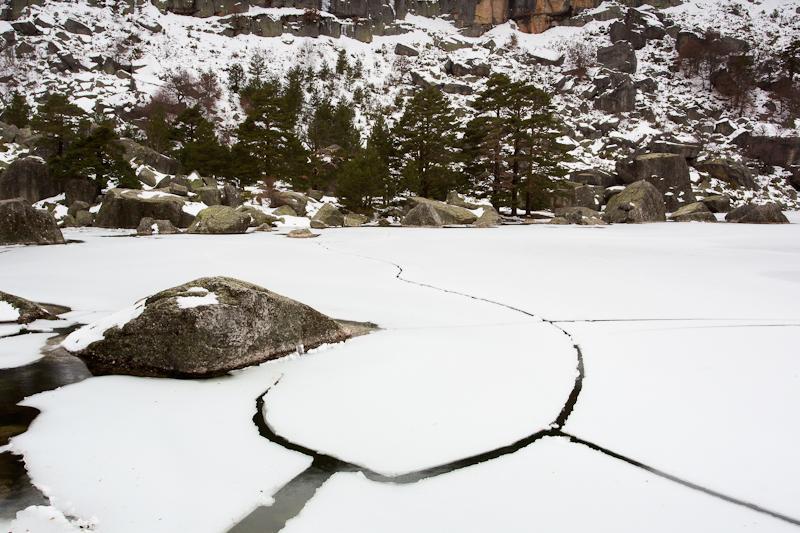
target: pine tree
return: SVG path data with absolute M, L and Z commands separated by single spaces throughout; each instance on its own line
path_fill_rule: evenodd
M 385 206 L 398 194 L 400 186 L 393 163 L 396 159 L 397 151 L 390 131 L 383 116 L 379 114 L 374 121 L 367 142 L 367 150 L 373 153 L 377 159 L 374 171 L 374 178 L 379 182 L 384 203 Z
M 509 98 L 512 86 L 511 80 L 505 74 L 495 74 L 490 77 L 485 88 L 476 100 L 474 106 L 478 115 L 472 125 L 471 130 L 483 129 L 484 134 L 478 147 L 478 151 L 491 181 L 491 203 L 496 208 L 500 207 L 502 193 L 507 187 L 509 170 L 505 154 L 509 132 L 508 114 Z
M 343 164 L 337 173 L 337 194 L 345 206 L 353 210 L 362 211 L 371 207 L 373 199 L 382 195 L 383 191 L 380 175 L 384 170 L 383 164 L 376 148 L 369 146 L 365 149 L 360 151 L 355 157 Z
M 403 175 L 411 190 L 425 197 L 444 198 L 453 180 L 454 174 L 452 167 L 458 127 L 449 103 L 440 90 L 434 87 L 428 87 L 417 92 L 408 103 L 394 131 L 401 153 L 406 154 Z
M 265 81 L 267 69 L 266 66 L 266 58 L 263 51 L 256 51 L 251 58 L 248 67 L 248 85 L 258 89 Z
M 70 143 L 78 139 L 81 130 L 86 129 L 86 123 L 81 120 L 83 112 L 80 108 L 69 102 L 66 95 L 55 93 L 50 93 L 38 108 L 31 122 L 31 128 L 43 135 L 38 143 L 38 147 L 46 152 L 49 158 L 62 157 Z
M 215 134 L 213 124 L 205 118 L 198 105 L 184 111 L 177 117 L 169 138 L 176 144 L 173 153 L 185 171 L 195 170 L 204 175 L 222 176 L 227 172 L 230 161 L 227 148 L 221 145 Z
M 146 121 L 143 127 L 148 146 L 160 153 L 166 152 L 170 146 L 170 134 L 171 126 L 168 121 L 165 107 L 162 105 L 153 105 L 146 118 Z
M 340 49 L 337 55 L 337 60 L 335 68 L 336 74 L 341 75 L 347 73 L 349 66 L 347 55 L 345 49 Z
M 273 82 L 266 82 L 260 88 L 247 88 L 247 117 L 237 130 L 238 141 L 233 150 L 233 162 L 236 174 L 246 183 L 251 183 L 267 178 L 275 178 L 290 181 L 298 180 L 307 173 L 307 153 L 294 131 L 294 119 L 285 107 L 285 101 L 277 83 Z
M 234 93 L 238 93 L 244 87 L 245 79 L 245 75 L 244 68 L 238 63 L 234 63 L 226 69 L 228 85 L 229 90 Z
M 141 186 L 130 165 L 124 158 L 124 150 L 114 129 L 111 124 L 101 124 L 92 128 L 87 135 L 73 142 L 62 156 L 55 159 L 51 166 L 56 177 L 61 179 L 77 177 L 83 177 L 94 181 L 98 187 L 103 188 L 107 186 L 110 180 L 116 181 L 117 186 L 124 188 L 140 188 Z
M 31 109 L 26 100 L 19 92 L 15 91 L 11 94 L 10 102 L 2 114 L 2 121 L 20 128 L 26 127 L 30 121 L 30 115 Z

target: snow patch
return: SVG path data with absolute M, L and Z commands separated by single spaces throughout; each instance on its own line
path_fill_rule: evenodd
M 62 346 L 70 352 L 77 352 L 83 350 L 93 343 L 104 339 L 104 333 L 108 330 L 115 327 L 121 328 L 130 321 L 139 317 L 145 309 L 146 299 L 142 299 L 132 306 L 121 310 L 95 322 L 82 327 L 72 333 L 62 342 Z
M 20 316 L 19 310 L 8 302 L 4 301 L 0 301 L 0 322 L 10 322 L 18 320 Z

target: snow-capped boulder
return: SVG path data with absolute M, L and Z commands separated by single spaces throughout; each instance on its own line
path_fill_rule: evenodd
M 251 222 L 251 218 L 247 213 L 240 211 L 228 206 L 215 205 L 204 209 L 198 213 L 194 221 L 188 229 L 188 233 L 197 234 L 228 234 L 245 233 Z
M 64 244 L 65 240 L 55 221 L 53 215 L 46 211 L 35 209 L 24 200 L 19 198 L 4 200 L 0 200 L 0 245 L 9 244 Z
M 348 338 L 348 332 L 334 320 L 306 305 L 253 284 L 227 277 L 211 277 L 200 279 L 157 293 L 124 310 L 74 331 L 63 342 L 64 348 L 82 357 L 94 374 L 120 374 L 141 376 L 194 378 L 220 375 L 232 370 L 261 363 L 296 351 L 304 351 L 323 344 L 341 342 Z
M 443 224 L 469 225 L 475 222 L 478 217 L 471 211 L 465 208 L 445 203 L 440 201 L 416 196 L 408 197 L 408 202 L 412 209 L 419 205 L 426 204 L 437 212 Z
M 702 222 L 716 222 L 716 218 L 704 203 L 700 202 L 695 202 L 681 207 L 676 211 L 670 215 L 669 219 L 678 222 L 689 222 L 693 221 Z
M 327 227 L 335 227 L 344 225 L 344 216 L 338 208 L 329 203 L 324 203 L 310 221 L 320 223 Z
M 642 180 L 631 184 L 610 199 L 602 216 L 605 221 L 611 223 L 634 223 L 661 222 L 666 220 L 664 197 L 655 186 L 647 181 Z
M 724 219 L 728 222 L 737 223 L 764 224 L 787 224 L 789 222 L 779 206 L 775 202 L 762 205 L 750 204 L 746 204 L 736 208 L 729 212 Z
M 16 322 L 20 324 L 25 324 L 40 319 L 54 319 L 55 317 L 43 307 L 38 304 L 17 296 L 0 291 L 0 323 L 7 322 Z
M 667 211 L 674 211 L 682 205 L 694 202 L 695 198 L 691 185 L 689 168 L 685 158 L 681 154 L 661 153 L 651 153 L 638 156 L 631 160 L 618 162 L 617 167 L 617 172 L 625 183 L 631 183 L 642 180 L 646 180 L 652 184 L 664 195 Z
M 502 219 L 498 212 L 491 206 L 480 206 L 484 210 L 472 226 L 480 228 L 496 227 L 502 223 Z
M 96 225 L 100 227 L 137 229 L 142 218 L 149 217 L 158 220 L 168 220 L 178 227 L 187 227 L 192 220 L 192 216 L 182 211 L 186 201 L 181 197 L 161 191 L 143 191 L 127 189 L 112 189 L 106 193 L 96 219 Z
M 12 162 L 0 177 L 0 199 L 22 198 L 31 203 L 57 195 L 61 190 L 56 180 L 51 177 L 45 164 L 39 157 L 23 157 Z

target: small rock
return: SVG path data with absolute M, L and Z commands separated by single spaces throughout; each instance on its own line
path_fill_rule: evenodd
M 296 229 L 292 230 L 287 233 L 287 237 L 292 238 L 314 238 L 319 236 L 321 234 L 311 232 L 308 228 L 303 228 L 301 229 Z
M 188 233 L 195 234 L 230 234 L 245 233 L 250 224 L 251 219 L 249 215 L 228 206 L 217 205 L 205 208 L 197 214 L 196 219 L 188 229 Z
M 671 214 L 669 218 L 677 222 L 689 222 L 693 221 L 702 222 L 716 222 L 716 218 L 704 203 L 700 202 L 696 202 L 680 207 L 678 210 Z
M 734 209 L 727 214 L 725 218 L 726 222 L 737 223 L 766 224 L 788 224 L 789 222 L 779 206 L 775 202 L 762 205 L 750 204 L 746 204 Z

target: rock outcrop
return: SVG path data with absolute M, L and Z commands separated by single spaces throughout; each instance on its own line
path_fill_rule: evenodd
M 647 181 L 641 180 L 628 186 L 610 199 L 602 216 L 605 221 L 611 223 L 636 223 L 657 222 L 666 221 L 664 197 L 655 186 Z
M 217 376 L 239 368 L 253 365 L 297 351 L 302 352 L 323 344 L 341 342 L 348 338 L 348 332 L 335 321 L 306 305 L 252 284 L 226 277 L 212 277 L 200 279 L 160 292 L 113 316 L 77 330 L 65 339 L 63 346 L 83 359 L 95 375 L 118 374 L 141 376 L 190 378 Z
M 63 244 L 65 240 L 53 216 L 47 211 L 35 209 L 24 200 L 19 198 L 4 200 L 0 200 L 0 245 L 9 244 Z
M 779 206 L 775 202 L 762 205 L 750 204 L 746 204 L 736 208 L 729 212 L 724 219 L 728 222 L 737 223 L 762 224 L 787 224 L 789 222 Z
M 646 180 L 652 184 L 664 195 L 667 210 L 671 212 L 686 204 L 694 202 L 695 198 L 691 185 L 689 168 L 685 158 L 679 154 L 661 153 L 652 153 L 639 156 L 630 161 L 625 161 L 617 163 L 617 172 L 626 184 L 642 180 Z
M 18 159 L 12 162 L 0 177 L 0 199 L 24 198 L 30 204 L 57 195 L 62 191 L 60 185 L 50 176 L 46 165 L 40 158 L 31 156 Z
M 312 218 L 311 221 L 320 223 L 328 227 L 336 227 L 344 225 L 344 215 L 333 205 L 329 203 L 324 203 Z
M 180 196 L 158 191 L 143 191 L 128 189 L 112 189 L 106 193 L 95 221 L 95 226 L 110 228 L 125 228 L 134 229 L 138 228 L 141 219 L 149 217 L 155 220 L 169 220 L 174 226 L 186 228 L 193 218 L 182 211 L 186 201 Z
M 438 211 L 430 203 L 420 203 L 411 209 L 403 218 L 401 222 L 403 226 L 426 227 L 442 227 L 444 223 Z

